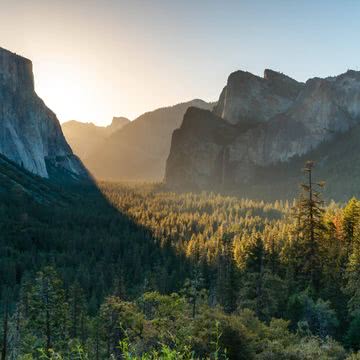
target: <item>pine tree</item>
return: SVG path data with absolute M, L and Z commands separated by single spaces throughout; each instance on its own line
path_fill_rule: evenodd
M 16 308 L 10 320 L 9 333 L 9 353 L 8 360 L 15 360 L 19 358 L 22 351 L 23 346 L 22 342 L 25 335 L 25 331 L 27 319 L 24 316 L 24 314 L 20 300 L 16 306 Z
M 345 275 L 347 282 L 345 287 L 345 291 L 349 297 L 348 306 L 349 311 L 352 315 L 356 315 L 359 313 L 360 305 L 360 234 L 356 233 L 354 237 L 354 242 L 352 248 L 352 252 L 350 256 Z
M 237 287 L 236 276 L 236 270 L 233 251 L 233 234 L 223 232 L 219 241 L 219 246 L 217 260 L 217 279 L 216 297 L 218 301 L 223 308 L 226 313 L 232 313 L 236 308 Z
M 245 255 L 246 259 L 241 279 L 240 296 L 240 306 L 244 308 L 249 308 L 255 311 L 257 317 L 263 320 L 267 320 L 276 315 L 279 307 L 279 303 L 283 300 L 284 296 L 283 291 L 283 282 L 277 275 L 272 272 L 271 256 L 265 247 L 264 241 L 258 235 L 248 246 Z
M 320 246 L 323 233 L 325 230 L 323 219 L 324 212 L 320 189 L 324 186 L 324 182 L 313 182 L 313 175 L 314 161 L 309 161 L 305 165 L 304 172 L 307 178 L 307 181 L 301 185 L 302 193 L 297 204 L 297 215 L 298 217 L 297 232 L 299 236 L 301 254 L 300 255 L 302 262 L 302 271 L 309 286 L 316 291 L 319 289 L 321 266 Z
M 10 319 L 9 328 L 9 351 L 8 360 L 16 360 L 20 357 L 23 352 L 28 350 L 31 351 L 29 348 L 29 342 L 32 343 L 28 339 L 33 339 L 31 333 L 32 329 L 29 325 L 30 305 L 30 300 L 32 288 L 33 285 L 27 273 L 22 279 L 19 294 L 19 298 L 15 306 L 15 309 Z M 30 346 L 32 349 L 32 344 Z
M 249 271 L 257 274 L 255 283 L 256 293 L 256 313 L 258 317 L 262 317 L 263 313 L 263 308 L 265 304 L 263 302 L 264 296 L 264 284 L 265 262 L 265 257 L 266 253 L 264 244 L 261 238 L 258 237 L 250 255 L 247 262 L 248 262 L 247 269 Z
M 352 250 L 352 245 L 354 238 L 356 226 L 359 222 L 360 218 L 360 202 L 356 198 L 352 198 L 347 204 L 343 211 L 342 226 L 343 234 L 344 238 L 345 258 L 347 262 Z
M 79 283 L 76 280 L 69 290 L 69 301 L 70 323 L 70 333 L 72 338 L 81 338 L 83 343 L 85 335 L 84 332 L 84 323 L 86 319 L 86 302 L 84 293 Z
M 60 349 L 65 345 L 68 338 L 69 318 L 68 305 L 65 299 L 65 293 L 62 286 L 62 282 L 55 271 L 52 267 L 47 267 L 37 273 L 34 285 L 31 291 L 30 300 L 29 316 L 30 320 L 28 325 L 30 329 L 37 337 L 43 341 L 43 345 L 47 352 L 51 349 Z
M 193 270 L 192 277 L 191 279 L 186 281 L 185 284 L 183 292 L 185 296 L 189 301 L 191 305 L 192 309 L 192 317 L 195 318 L 197 312 L 197 308 L 200 298 L 204 296 L 204 280 L 201 273 L 200 268 L 200 267 L 196 265 Z

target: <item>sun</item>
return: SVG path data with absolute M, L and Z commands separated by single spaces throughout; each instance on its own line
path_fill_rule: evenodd
M 65 59 L 46 59 L 33 64 L 35 79 L 35 89 L 38 95 L 45 100 L 47 106 L 56 113 L 60 121 L 66 121 L 72 119 L 83 119 L 85 114 L 93 113 L 96 118 L 96 112 L 93 105 L 95 99 L 92 99 L 92 80 L 90 74 L 87 74 L 82 67 L 73 62 L 71 63 Z

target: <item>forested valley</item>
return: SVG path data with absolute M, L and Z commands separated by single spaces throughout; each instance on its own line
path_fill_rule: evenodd
M 299 183 L 303 181 L 298 200 L 269 203 L 210 193 L 176 193 L 167 191 L 162 185 L 141 185 L 100 182 L 97 189 L 69 190 L 62 202 L 46 204 L 39 203 L 17 188 L 1 194 L 0 213 L 1 359 L 291 359 L 360 359 L 360 276 L 360 201 L 354 198 L 343 204 L 322 202 L 322 193 L 326 194 L 326 186 L 318 181 L 313 163 L 306 163 L 303 178 L 299 171 Z

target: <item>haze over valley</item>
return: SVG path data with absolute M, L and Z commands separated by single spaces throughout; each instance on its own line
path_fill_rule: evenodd
M 130 122 L 123 118 L 119 127 L 114 122 L 107 127 L 98 127 L 93 124 L 84 124 L 72 121 L 62 125 L 65 136 L 77 154 L 96 178 L 115 181 L 162 182 L 169 188 L 180 190 L 212 190 L 260 199 L 290 199 L 296 195 L 297 190 L 292 183 L 298 176 L 301 165 L 309 156 L 317 161 L 320 174 L 331 180 L 327 196 L 337 200 L 345 200 L 353 195 L 359 196 L 356 179 L 349 175 L 357 161 L 357 143 L 355 134 L 359 127 L 360 72 L 350 70 L 338 76 L 308 79 L 304 84 L 274 70 L 266 69 L 263 78 L 241 70 L 231 73 L 217 102 L 207 103 L 198 99 L 149 112 Z M 334 166 L 342 170 L 335 174 L 331 171 Z M 348 140 L 345 148 L 344 135 Z

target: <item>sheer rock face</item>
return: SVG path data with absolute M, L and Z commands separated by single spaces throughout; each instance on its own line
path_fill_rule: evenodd
M 210 111 L 201 109 L 194 107 L 190 107 L 185 113 L 182 125 L 179 129 L 175 130 L 173 134 L 170 154 L 167 161 L 166 168 L 165 182 L 169 184 L 181 187 L 183 185 L 191 187 L 194 183 L 201 188 L 205 188 L 211 185 L 212 182 L 219 182 L 222 172 L 220 168 L 224 154 L 224 149 L 228 143 L 232 142 L 236 136 L 238 129 L 234 126 L 228 123 Z
M 64 137 L 58 120 L 56 116 L 35 93 L 31 61 L 8 51 L 0 47 L 0 153 L 31 172 L 45 178 L 49 177 L 47 163 L 64 170 L 70 175 L 88 177 L 87 172 L 79 160 L 72 152 Z
M 270 70 L 265 70 L 263 79 L 248 72 L 240 71 L 235 72 L 230 75 L 226 86 L 221 93 L 217 106 L 214 111 L 219 116 L 233 124 L 246 124 L 250 125 L 267 121 L 275 115 L 284 112 L 292 105 L 304 85 L 280 73 Z
M 237 91 L 231 90 L 231 107 L 226 99 L 229 92 L 228 88 L 233 75 L 231 75 L 227 86 L 220 97 L 219 104 L 214 110 L 215 114 L 209 112 L 203 113 L 201 123 L 197 111 L 186 112 L 181 128 L 174 133 L 170 155 L 167 162 L 166 181 L 169 185 L 180 186 L 184 185 L 200 188 L 218 186 L 233 187 L 243 183 L 256 182 L 255 174 L 257 168 L 270 166 L 283 162 L 289 162 L 292 158 L 306 154 L 325 141 L 329 141 L 360 123 L 360 72 L 350 71 L 336 77 L 309 79 L 304 86 L 283 75 L 266 70 L 264 80 L 247 73 L 241 73 L 241 77 L 246 79 L 245 85 L 238 84 Z M 215 140 L 230 132 L 233 136 L 225 136 L 226 140 L 220 143 Z M 264 81 L 270 81 L 272 85 L 266 85 L 266 92 L 263 86 Z M 187 125 L 196 124 L 197 131 Z M 216 117 L 217 126 L 213 125 L 215 115 L 222 115 Z

